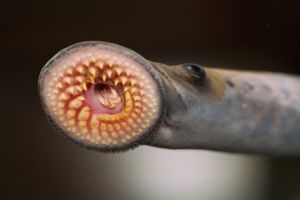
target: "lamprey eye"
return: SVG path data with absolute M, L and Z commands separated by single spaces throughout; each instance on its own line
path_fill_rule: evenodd
M 86 147 L 106 151 L 115 151 L 122 150 L 133 147 L 150 137 L 160 118 L 162 108 L 161 97 L 161 83 L 155 70 L 148 62 L 135 52 L 120 46 L 108 43 L 100 42 L 83 42 L 71 46 L 61 51 L 49 61 L 43 69 L 40 75 L 39 85 L 41 98 L 45 110 L 50 119 L 61 132 L 70 138 Z
M 202 80 L 205 79 L 206 74 L 204 68 L 200 65 L 192 63 L 185 63 L 187 64 L 182 64 L 182 66 L 184 66 L 188 72 L 188 73 L 194 77 Z

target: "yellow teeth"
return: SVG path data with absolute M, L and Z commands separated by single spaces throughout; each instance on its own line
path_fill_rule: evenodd
M 120 83 L 121 83 L 120 79 L 118 78 L 117 77 L 114 81 L 114 85 L 116 86 Z
M 97 60 L 96 65 L 100 70 L 103 70 L 104 66 L 104 62 L 102 61 L 98 61 Z
M 119 68 L 115 68 L 115 70 L 118 76 L 119 74 L 119 77 L 124 70 L 118 67 Z
M 105 82 L 107 78 L 107 75 L 106 74 L 102 74 L 102 80 Z
M 74 139 L 85 144 L 89 144 L 96 145 L 102 148 L 111 147 L 116 147 L 136 141 L 152 126 L 158 115 L 159 107 L 159 102 L 156 83 L 152 79 L 148 72 L 138 62 L 125 62 L 127 58 L 119 60 L 118 56 L 92 56 L 93 54 L 79 56 L 73 61 L 63 65 L 65 69 L 59 69 L 56 74 L 60 74 L 52 79 L 45 81 L 47 96 L 47 105 L 54 116 L 55 121 Z
M 94 78 L 90 76 L 88 76 L 86 80 L 87 84 L 88 83 L 94 84 L 95 82 Z
M 99 124 L 99 122 L 96 116 L 93 116 L 90 123 L 90 126 L 95 129 L 98 128 Z
M 74 73 L 74 72 L 73 68 L 69 68 L 66 70 L 66 74 L 69 75 L 73 75 Z
M 113 71 L 109 69 L 104 72 L 106 73 L 108 78 L 111 78 L 113 74 Z
M 76 113 L 76 111 L 74 110 L 68 110 L 67 113 L 67 118 L 69 119 L 73 119 L 75 117 Z
M 80 96 L 76 98 L 70 102 L 69 107 L 72 109 L 77 109 L 83 105 L 84 101 L 84 97 L 82 96 Z
M 65 77 L 64 79 L 63 77 L 63 82 L 65 82 L 65 83 L 70 85 L 70 83 L 71 85 L 74 80 L 72 77 Z
M 90 108 L 86 106 L 83 108 L 82 108 L 78 116 L 79 121 L 80 120 L 84 120 L 84 121 L 88 119 L 90 114 Z
M 80 66 L 76 67 L 76 70 L 79 74 L 84 75 L 86 74 L 86 68 L 83 66 Z
M 89 69 L 88 67 L 88 72 L 90 77 L 95 78 L 97 77 L 99 72 L 97 71 L 99 70 L 94 67 L 90 67 Z
M 88 87 L 87 89 L 87 82 L 85 82 L 81 84 L 81 88 L 83 91 L 87 91 Z
M 69 96 L 66 92 L 64 92 L 59 95 L 59 100 L 66 101 L 64 100 L 68 100 Z
M 122 84 L 124 85 L 128 82 L 128 78 L 124 77 L 126 76 L 122 76 L 119 78 Z
M 84 82 L 86 78 L 83 76 L 76 76 L 75 79 L 78 83 L 83 83 Z
M 80 92 L 83 90 L 79 87 L 77 86 L 72 86 L 68 88 L 67 87 L 66 91 L 73 95 L 77 95 L 81 93 Z
M 58 82 L 56 85 L 56 86 L 58 89 L 62 89 L 64 86 L 63 82 Z

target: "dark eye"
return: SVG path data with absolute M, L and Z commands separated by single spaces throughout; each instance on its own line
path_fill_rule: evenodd
M 205 77 L 206 76 L 204 67 L 203 67 L 200 65 L 192 63 L 185 63 L 187 64 L 182 64 L 183 67 L 187 70 L 189 74 L 196 78 L 201 79 L 203 80 Z

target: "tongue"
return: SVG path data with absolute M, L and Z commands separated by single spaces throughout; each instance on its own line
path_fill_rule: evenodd
M 89 105 L 91 109 L 92 109 L 94 114 L 116 114 L 122 111 L 123 107 L 123 105 L 122 100 L 114 106 L 111 106 L 116 102 L 115 95 L 115 90 L 113 94 L 109 93 L 109 89 L 104 89 L 100 91 L 96 87 L 95 89 L 95 85 L 92 85 L 87 91 L 84 95 L 86 100 L 87 105 Z M 114 90 L 113 88 L 111 91 Z

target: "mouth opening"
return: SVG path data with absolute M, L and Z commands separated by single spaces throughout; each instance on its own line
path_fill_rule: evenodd
M 124 107 L 124 93 L 122 88 L 116 88 L 115 86 L 108 84 L 102 83 L 98 83 L 94 85 L 91 85 L 90 87 L 85 94 L 85 98 L 87 102 L 87 104 L 91 107 L 95 114 L 102 114 L 100 113 L 108 114 L 112 114 L 110 115 L 116 114 L 122 111 Z
M 162 109 L 162 85 L 158 75 L 149 62 L 136 53 L 128 49 L 114 44 L 99 42 L 83 42 L 71 46 L 61 51 L 48 62 L 41 72 L 40 77 L 39 84 L 41 99 L 47 114 L 63 134 L 86 147 L 106 151 L 116 151 L 131 148 L 142 142 L 152 134 L 154 128 L 158 125 Z

